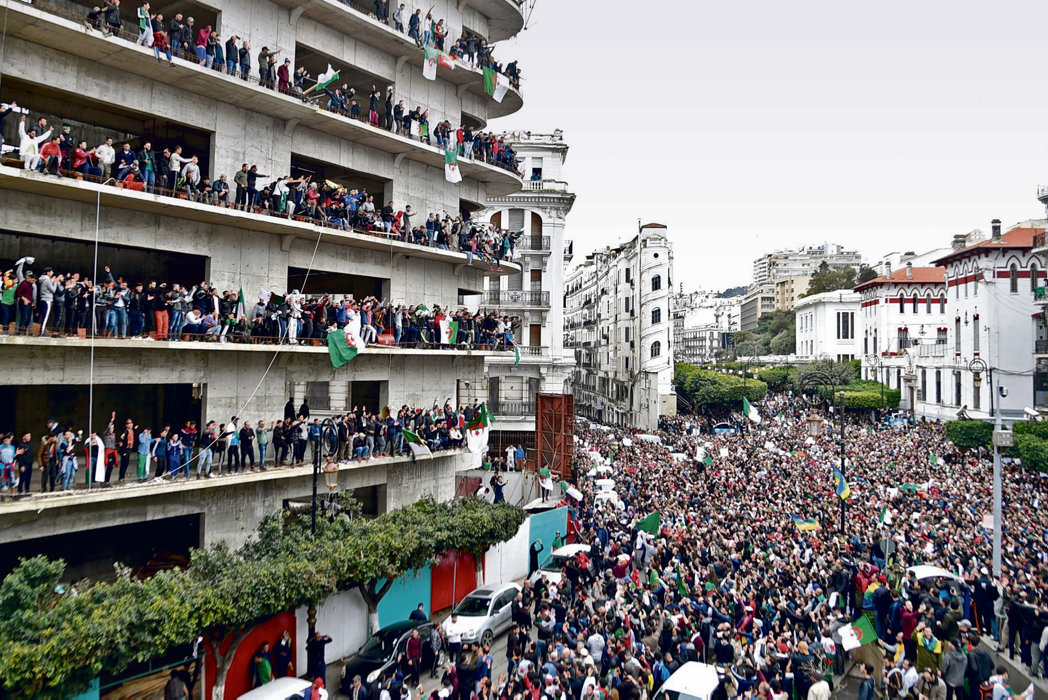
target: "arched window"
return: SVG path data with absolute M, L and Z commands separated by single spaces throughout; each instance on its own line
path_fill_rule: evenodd
M 1014 263 L 1009 266 L 1010 293 L 1018 293 L 1018 280 L 1019 278 L 1017 265 Z
M 650 357 L 653 358 L 658 358 L 661 353 L 661 341 L 656 341 L 651 344 Z
M 899 314 L 905 314 L 905 299 L 900 292 L 899 301 Z
M 654 275 L 651 280 L 651 292 L 659 291 L 661 288 L 661 275 Z
M 929 292 L 926 297 L 926 313 L 931 315 L 932 311 L 932 297 Z
M 915 292 L 912 298 L 912 310 L 914 314 L 918 313 L 918 297 Z
M 1031 291 L 1035 292 L 1039 286 L 1039 269 L 1036 263 L 1032 263 L 1031 266 L 1031 278 L 1030 276 L 1031 283 L 1030 285 Z
M 651 315 L 651 322 L 653 325 L 661 323 L 661 307 L 657 307 L 652 310 Z

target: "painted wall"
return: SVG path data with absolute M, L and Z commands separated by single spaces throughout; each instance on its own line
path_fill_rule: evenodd
M 332 642 L 326 646 L 325 657 L 328 663 L 355 653 L 367 639 L 367 610 L 359 591 L 355 589 L 329 597 L 317 608 L 317 631 L 332 637 Z M 295 610 L 296 626 L 296 667 L 305 672 L 307 659 L 305 646 L 308 636 L 307 609 L 303 607 Z
M 423 603 L 425 612 L 428 617 L 431 613 L 430 603 L 432 579 L 430 569 L 424 569 L 409 574 L 398 579 L 379 603 L 378 609 L 380 626 L 384 626 L 407 619 L 411 612 L 415 610 L 419 603 Z
M 528 547 L 537 540 L 541 540 L 544 548 L 539 557 L 540 566 L 550 558 L 552 549 L 552 543 L 558 530 L 565 537 L 567 532 L 567 508 L 563 507 L 549 511 L 532 515 L 527 522 L 529 528 Z M 525 568 L 528 562 L 525 558 Z
M 239 646 L 230 666 L 226 681 L 224 698 L 232 700 L 251 690 L 251 664 L 254 654 L 264 641 L 269 641 L 272 648 L 285 630 L 291 632 L 293 646 L 297 639 L 304 639 L 304 634 L 297 636 L 296 614 L 288 611 L 256 626 Z M 211 697 L 216 670 L 214 659 L 209 650 L 206 662 L 206 697 Z M 219 649 L 225 650 L 228 642 L 224 639 Z M 304 623 L 305 617 L 304 611 L 300 618 Z
M 431 595 L 430 602 L 432 611 L 442 610 L 456 604 L 476 588 L 476 573 L 473 555 L 466 553 L 449 552 L 444 554 L 438 565 L 431 570 Z

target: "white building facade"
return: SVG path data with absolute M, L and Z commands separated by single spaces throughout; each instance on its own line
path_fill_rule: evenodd
M 841 290 L 812 295 L 799 300 L 794 307 L 796 334 L 796 359 L 801 362 L 810 362 L 823 358 L 828 358 L 840 362 L 854 360 L 859 354 L 862 333 L 861 329 L 860 294 L 850 290 Z
M 670 302 L 673 273 L 673 254 L 666 227 L 660 224 L 647 224 L 640 227 L 638 235 L 625 244 L 591 253 L 567 278 L 565 305 L 566 315 L 565 346 L 574 351 L 577 363 L 571 382 L 577 414 L 607 423 L 650 429 L 657 426 L 659 415 L 675 414 L 676 400 L 673 384 L 674 339 Z
M 509 231 L 525 231 L 517 242 L 514 259 L 521 265 L 521 274 L 489 279 L 481 306 L 518 319 L 520 360 L 518 365 L 514 356 L 490 357 L 485 361 L 485 383 L 475 393 L 477 399 L 487 401 L 490 410 L 497 416 L 499 431 L 535 431 L 535 393 L 561 393 L 570 389 L 569 378 L 575 363 L 573 354 L 564 350 L 564 267 L 571 260 L 570 241 L 565 238 L 565 223 L 575 198 L 564 179 L 562 170 L 568 150 L 561 131 L 557 130 L 550 134 L 512 132 L 503 136 L 517 150 L 526 178 L 522 192 L 504 196 L 489 197 L 483 217 L 494 225 Z

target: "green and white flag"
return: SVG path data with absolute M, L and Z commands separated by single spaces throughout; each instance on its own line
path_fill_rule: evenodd
M 431 450 L 421 438 L 415 433 L 405 429 L 402 432 L 404 438 L 411 450 L 414 457 L 427 456 L 432 456 Z
M 458 321 L 451 321 L 446 318 L 439 322 L 441 337 L 440 344 L 453 344 L 457 343 L 458 335 Z
M 745 396 L 743 398 L 743 411 L 749 419 L 749 420 L 759 425 L 761 421 L 761 417 L 756 408 L 752 406 Z
M 488 66 L 483 69 L 484 74 L 485 92 L 491 96 L 497 102 L 501 103 L 509 87 L 508 79 L 495 71 Z
M 892 515 L 889 508 L 886 504 L 882 509 L 878 515 L 878 524 L 888 526 L 892 525 Z
M 490 416 L 486 408 L 486 404 L 482 403 L 478 412 L 467 426 L 466 431 L 467 449 L 473 453 L 480 453 L 487 449 L 490 422 Z
M 339 71 L 333 69 L 330 64 L 327 65 L 327 71 L 320 73 L 317 77 L 316 91 L 321 91 L 331 84 L 338 80 L 340 76 Z
M 237 320 L 246 318 L 246 307 L 245 296 L 242 287 L 240 287 L 235 313 L 235 317 Z
M 440 51 L 428 45 L 425 49 L 425 55 L 423 67 L 423 77 L 428 80 L 436 80 L 437 72 L 437 68 Z
M 520 354 L 519 347 L 515 344 L 514 345 L 515 360 L 514 363 L 515 366 L 520 364 Z
M 337 369 L 350 361 L 365 350 L 365 344 L 358 331 L 347 325 L 346 329 L 332 331 L 327 337 L 329 354 L 333 369 Z
M 458 165 L 457 156 L 457 152 L 453 150 L 445 150 L 445 177 L 448 182 L 454 183 L 458 183 L 462 181 L 462 176 Z

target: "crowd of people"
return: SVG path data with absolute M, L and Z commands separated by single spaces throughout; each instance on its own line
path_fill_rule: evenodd
M 11 334 L 46 337 L 93 337 L 180 342 L 197 341 L 284 344 L 323 344 L 329 332 L 351 326 L 366 344 L 419 348 L 459 347 L 506 351 L 515 347 L 521 320 L 492 311 L 444 308 L 422 304 L 398 304 L 371 296 L 356 299 L 352 295 L 302 294 L 297 288 L 284 295 L 261 291 L 255 302 L 241 297 L 241 291 L 220 289 L 205 280 L 193 285 L 129 279 L 104 265 L 104 279 L 95 281 L 77 271 L 61 271 L 45 265 L 39 275 L 29 267 L 37 261 L 30 256 L 19 260 L 0 277 L 0 336 Z M 444 320 L 458 322 L 456 337 L 444 339 L 440 329 Z
M 466 645 L 444 669 L 437 687 L 425 691 L 408 669 L 385 675 L 382 682 L 392 696 L 502 700 L 520 697 L 639 700 L 650 697 L 684 662 L 701 661 L 718 667 L 719 682 L 713 698 L 826 700 L 848 664 L 859 685 L 859 697 L 981 700 L 1032 696 L 994 660 L 994 644 L 1037 678 L 1048 661 L 1047 515 L 1041 509 L 1045 480 L 1015 463 L 1005 464 L 1004 556 L 1002 576 L 991 575 L 990 536 L 982 519 L 991 509 L 990 464 L 976 453 L 954 450 L 940 424 L 850 418 L 844 437 L 848 498 L 843 532 L 833 467 L 839 467 L 838 432 L 828 425 L 815 437 L 807 424 L 811 408 L 795 396 L 775 396 L 758 406 L 764 421 L 730 434 L 711 436 L 703 419 L 684 417 L 667 419 L 650 435 L 579 421 L 573 481 L 584 498 L 564 497 L 570 509 L 568 540 L 591 546 L 566 564 L 558 583 L 541 574 L 534 585 L 527 580 L 513 605 L 513 625 L 506 644 L 507 673 L 492 674 L 492 649 Z M 847 652 L 843 634 L 864 618 L 877 634 Z M 614 478 L 615 499 L 597 499 L 596 477 Z M 913 565 L 941 566 L 947 574 L 919 579 Z M 532 570 L 545 543 L 532 542 Z
M 85 430 L 49 419 L 38 441 L 30 431 L 17 436 L 9 432 L 0 437 L 0 496 L 24 497 L 33 494 L 33 472 L 40 472 L 40 493 L 159 480 L 198 479 L 322 463 L 364 461 L 412 454 L 404 431 L 414 434 L 433 452 L 462 448 L 465 427 L 478 409 L 477 405 L 412 407 L 374 409 L 360 405 L 325 422 L 313 415 L 307 400 L 297 406 L 293 396 L 284 407 L 283 418 L 251 420 L 244 416 L 232 416 L 229 421 L 208 420 L 201 425 L 191 419 L 180 425 L 141 425 L 131 415 L 121 420 L 114 410 L 103 429 L 85 436 Z
M 128 141 L 115 146 L 112 137 L 93 147 L 72 131 L 72 125 L 64 124 L 58 134 L 43 116 L 31 124 L 24 111 L 15 103 L 0 105 L 0 132 L 7 117 L 20 111 L 18 160 L 25 169 L 62 177 L 68 176 L 166 196 L 173 196 L 210 205 L 309 222 L 332 229 L 379 235 L 406 243 L 465 253 L 469 265 L 476 258 L 484 261 L 491 270 L 501 270 L 501 261 L 514 258 L 516 242 L 523 234 L 474 220 L 465 208 L 453 216 L 447 212 L 430 212 L 424 220 L 409 204 L 399 209 L 392 200 L 384 204 L 364 188 L 354 188 L 326 179 L 314 179 L 312 174 L 267 175 L 259 172 L 258 165 L 243 163 L 230 179 L 225 173 L 213 179 L 204 175 L 197 155 L 184 153 L 181 145 L 173 144 L 156 151 L 150 140 L 144 140 L 136 151 Z M 497 137 L 477 135 L 484 150 L 494 148 L 498 154 L 513 151 Z M 457 138 L 442 131 L 437 140 Z

